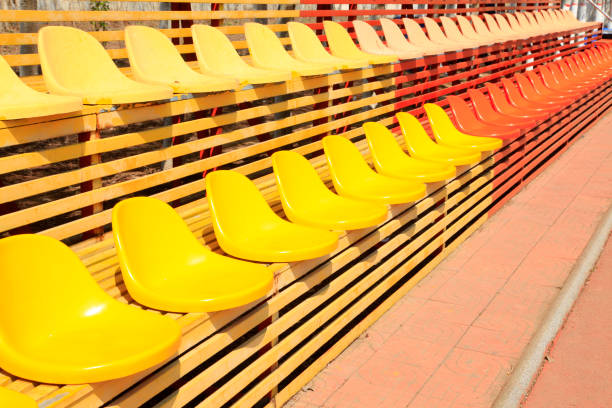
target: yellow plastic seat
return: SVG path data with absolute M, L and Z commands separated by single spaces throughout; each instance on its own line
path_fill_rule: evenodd
M 124 281 L 131 296 L 140 303 L 152 308 L 175 312 L 209 312 L 238 307 L 261 298 L 272 288 L 273 274 L 266 266 L 234 259 L 214 253 L 201 245 L 180 216 L 165 202 L 149 197 L 136 197 L 121 201 L 113 209 L 113 234 Z
M 9 120 L 44 116 L 79 111 L 82 107 L 82 102 L 80 98 L 68 96 L 51 95 L 38 92 L 27 86 L 15 73 L 3 57 L 0 57 L 0 120 Z
M 480 17 L 474 14 L 471 18 L 474 28 L 477 33 L 482 36 L 491 36 L 497 39 L 505 42 L 508 41 L 514 41 L 517 37 L 513 35 L 505 35 L 501 33 L 490 30 Z
M 292 223 L 281 218 L 271 209 L 253 182 L 238 172 L 230 170 L 217 170 L 206 175 L 206 189 L 214 229 L 219 245 L 226 253 L 240 258 L 264 262 L 291 262 L 315 258 L 328 254 L 335 250 L 338 244 L 338 237 L 335 233 L 321 229 Z
M 385 18 L 381 18 L 380 21 L 384 36 L 388 47 L 396 52 L 398 56 L 407 54 L 420 55 L 434 55 L 443 53 L 443 50 L 439 49 L 422 49 L 409 42 L 402 32 L 399 26 L 392 20 Z
M 407 149 L 411 156 L 422 159 L 436 162 L 449 164 L 454 166 L 475 164 L 481 160 L 481 153 L 477 151 L 465 148 L 460 148 L 437 144 L 430 138 L 417 118 L 410 114 L 405 112 L 398 112 L 396 115 L 406 142 Z
M 466 148 L 481 151 L 490 151 L 500 149 L 503 145 L 503 140 L 493 137 L 475 136 L 463 133 L 456 128 L 442 107 L 436 104 L 430 103 L 426 103 L 424 106 L 432 131 L 437 142 L 441 144 L 453 147 Z
M 472 25 L 468 19 L 464 16 L 458 15 L 457 20 L 462 33 L 467 39 L 480 41 L 492 44 L 493 43 L 499 43 L 505 41 L 497 37 L 488 32 L 481 33 L 477 33 Z
M 323 23 L 327 40 L 331 54 L 337 57 L 353 60 L 360 60 L 367 59 L 370 64 L 386 64 L 398 61 L 398 57 L 395 55 L 378 55 L 362 51 L 357 47 L 344 27 L 336 22 L 327 20 Z
M 526 36 L 522 34 L 514 33 L 513 31 L 505 32 L 500 28 L 493 15 L 484 13 L 483 15 L 487 25 L 489 31 L 495 35 L 502 36 L 512 40 L 517 40 L 524 39 Z
M 283 208 L 289 220 L 296 223 L 321 228 L 336 230 L 347 230 L 371 227 L 379 224 L 387 218 L 387 206 L 382 204 L 361 201 L 337 195 L 330 191 L 319 177 L 316 171 L 306 158 L 293 151 L 279 151 L 272 155 L 273 168 Z
M 291 40 L 293 53 L 295 57 L 299 60 L 310 63 L 334 64 L 339 69 L 356 69 L 365 67 L 370 65 L 368 58 L 358 59 L 351 59 L 341 58 L 334 56 L 327 52 L 317 37 L 316 33 L 309 27 L 305 24 L 297 22 L 288 22 L 288 32 Z
M 0 366 L 11 374 L 33 381 L 56 384 L 78 384 L 110 380 L 134 374 L 163 362 L 177 352 L 180 338 L 180 326 L 171 318 L 138 309 L 115 300 L 100 288 L 75 253 L 61 242 L 47 236 L 27 234 L 0 239 Z
M 2 387 L 0 387 L 0 407 L 7 408 L 39 408 L 35 400 L 21 393 Z
M 51 93 L 81 97 L 85 104 L 123 104 L 168 99 L 172 97 L 172 89 L 168 86 L 146 84 L 129 79 L 119 70 L 102 45 L 92 36 L 84 31 L 75 28 L 63 26 L 45 26 L 38 32 L 38 48 L 44 80 L 47 88 Z
M 200 71 L 205 74 L 228 77 L 237 80 L 241 85 L 252 84 L 260 84 L 289 81 L 292 77 L 291 71 L 281 71 L 256 68 L 246 63 L 239 55 L 228 38 L 217 28 L 202 24 L 195 24 L 191 26 L 193 42 L 199 65 Z
M 189 67 L 169 38 L 161 32 L 151 27 L 134 25 L 125 27 L 125 43 L 134 78 L 143 82 L 159 85 L 166 85 L 172 87 L 175 93 L 196 93 L 232 90 L 239 87 L 238 81 L 224 77 L 207 76 L 197 72 Z
M 403 18 L 402 20 L 410 43 L 418 47 L 424 54 L 429 55 L 441 54 L 447 52 L 456 51 L 456 47 L 453 45 L 445 45 L 434 42 L 428 37 L 417 22 L 408 18 Z
M 444 45 L 450 47 L 455 51 L 459 51 L 465 49 L 473 48 L 477 46 L 471 42 L 455 41 L 449 39 L 444 33 L 439 25 L 431 18 L 427 17 L 423 17 L 423 19 L 427 33 L 429 37 L 433 42 Z
M 323 140 L 324 151 L 330 168 L 331 177 L 336 191 L 341 195 L 357 199 L 388 204 L 397 204 L 413 202 L 423 198 L 426 194 L 426 188 L 425 184 L 414 181 L 385 176 L 377 173 L 370 168 L 356 147 L 349 140 L 339 136 L 326 136 Z
M 356 20 L 352 22 L 361 49 L 366 52 L 373 54 L 388 55 L 395 55 L 401 59 L 411 59 L 423 57 L 423 53 L 417 50 L 411 51 L 403 51 L 399 52 L 386 46 L 380 39 L 375 29 L 369 24 L 363 21 Z
M 456 173 L 455 167 L 451 165 L 427 160 L 418 159 L 411 157 L 404 152 L 391 132 L 388 128 L 381 124 L 376 122 L 366 122 L 363 126 L 369 147 L 375 167 L 378 173 L 388 176 L 423 182 L 436 182 L 446 180 L 454 177 Z
M 305 76 L 322 75 L 330 73 L 336 70 L 335 64 L 324 63 L 309 63 L 297 60 L 290 55 L 285 49 L 280 40 L 270 28 L 264 25 L 252 22 L 244 23 L 245 31 L 245 35 L 252 60 L 254 65 L 261 68 L 282 71 L 291 71 L 294 76 Z
M 440 19 L 443 28 L 447 38 L 452 41 L 458 42 L 460 43 L 471 44 L 471 47 L 487 46 L 491 44 L 491 41 L 477 38 L 469 38 L 462 34 L 458 27 L 453 20 L 445 16 L 441 16 Z

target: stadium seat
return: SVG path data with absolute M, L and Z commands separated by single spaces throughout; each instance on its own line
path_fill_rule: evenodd
M 478 33 L 475 28 L 465 16 L 459 15 L 457 17 L 457 21 L 463 35 L 470 40 L 477 41 L 481 41 L 488 44 L 502 43 L 506 40 L 501 39 L 487 31 L 485 31 Z
M 354 28 L 360 48 L 364 51 L 372 54 L 389 55 L 395 55 L 400 59 L 412 59 L 421 57 L 424 55 L 419 51 L 405 51 L 399 52 L 384 45 L 384 44 L 380 39 L 375 29 L 371 25 L 364 21 L 355 20 L 353 23 Z
M 537 121 L 531 118 L 527 118 L 507 114 L 503 114 L 493 109 L 491 101 L 478 89 L 469 89 L 468 94 L 475 113 L 477 118 L 487 123 L 503 125 L 522 129 L 523 130 L 529 130 L 537 125 Z
M 493 15 L 485 13 L 486 14 L 482 14 L 485 20 L 488 30 L 495 35 L 499 36 L 501 38 L 505 38 L 511 41 L 523 40 L 527 37 L 526 35 L 513 32 L 514 31 L 505 31 L 500 28 Z M 473 17 L 473 21 L 477 18 Z
M 0 387 L 0 407 L 9 408 L 38 408 L 38 405 L 35 400 L 19 392 L 15 391 L 2 387 Z
M 440 19 L 446 36 L 449 40 L 461 43 L 470 44 L 469 46 L 473 48 L 483 46 L 487 46 L 491 45 L 491 41 L 487 39 L 479 38 L 469 38 L 463 35 L 453 20 L 445 16 L 441 16 Z
M 503 90 L 498 87 L 498 85 L 489 82 L 485 84 L 489 98 L 494 110 L 504 115 L 512 116 L 524 119 L 532 119 L 538 122 L 548 119 L 551 115 L 547 112 L 531 108 L 527 106 L 520 108 L 512 105 L 508 100 Z
M 476 15 L 472 15 L 471 18 L 474 28 L 477 34 L 483 37 L 488 38 L 492 37 L 497 40 L 502 42 L 513 41 L 517 39 L 517 36 L 508 34 L 504 34 L 500 32 L 495 32 L 492 30 L 490 30 L 480 17 Z
M 366 59 L 373 65 L 380 64 L 386 64 L 398 61 L 398 57 L 395 55 L 381 55 L 364 52 L 357 47 L 351 38 L 350 35 L 342 25 L 333 21 L 327 20 L 323 22 L 328 44 L 331 54 L 337 57 L 352 60 L 356 60 L 360 61 Z
M 411 53 L 423 55 L 433 55 L 443 53 L 444 51 L 438 48 L 428 48 L 420 47 L 408 41 L 397 24 L 392 20 L 385 18 L 381 18 L 380 20 L 387 46 L 398 53 L 396 55 L 401 55 L 405 53 Z
M 449 39 L 444 33 L 441 28 L 436 21 L 431 18 L 427 17 L 423 17 L 424 24 L 427 31 L 427 34 L 431 41 L 438 44 L 448 47 L 455 51 L 460 51 L 464 49 L 474 48 L 478 46 L 470 41 L 457 41 Z

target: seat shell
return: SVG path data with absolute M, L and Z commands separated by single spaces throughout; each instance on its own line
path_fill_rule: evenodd
M 453 147 L 473 149 L 479 151 L 491 151 L 499 149 L 503 146 L 503 141 L 497 138 L 480 136 L 469 135 L 458 130 L 454 125 L 443 108 L 436 104 L 426 103 L 424 108 L 433 133 L 436 140 L 441 144 Z
M 248 64 L 241 58 L 228 38 L 217 28 L 202 24 L 194 24 L 191 27 L 193 41 L 199 65 L 200 71 L 205 74 L 228 77 L 237 80 L 241 85 L 252 84 L 262 84 L 288 81 L 293 77 L 290 71 L 281 71 L 256 68 Z
M 239 258 L 263 262 L 292 262 L 315 258 L 328 254 L 335 250 L 338 244 L 338 237 L 335 233 L 321 229 L 293 223 L 280 218 L 269 206 L 253 182 L 239 172 L 228 170 L 218 170 L 206 174 L 206 190 L 214 229 L 219 245 L 226 253 Z
M 378 173 L 388 176 L 427 183 L 443 181 L 453 178 L 456 174 L 456 170 L 454 166 L 448 164 L 414 158 L 405 153 L 390 130 L 382 124 L 375 122 L 366 122 L 363 126 L 370 151 L 372 155 L 372 160 Z
M 448 38 L 444 33 L 439 25 L 431 18 L 427 17 L 423 17 L 423 19 L 427 33 L 429 39 L 435 43 L 440 44 L 449 48 L 454 51 L 460 51 L 464 49 L 474 48 L 477 47 L 473 42 L 463 41 L 455 41 Z
M 466 37 L 459 29 L 453 20 L 445 16 L 441 16 L 440 19 L 446 36 L 449 40 L 462 43 L 469 44 L 470 47 L 474 48 L 482 46 L 488 46 L 492 43 L 488 40 L 486 40 L 475 38 L 474 39 Z
M 140 303 L 152 308 L 175 312 L 208 312 L 228 309 L 244 305 L 263 297 L 273 286 L 273 274 L 266 266 L 234 259 L 214 253 L 201 245 L 180 216 L 166 203 L 151 197 L 135 197 L 121 201 L 114 207 L 112 219 L 113 235 L 125 284 L 131 296 Z
M 33 381 L 56 384 L 79 384 L 104 381 L 131 375 L 161 363 L 177 352 L 180 338 L 180 328 L 173 319 L 127 305 L 112 298 L 98 286 L 76 254 L 61 242 L 47 236 L 26 234 L 13 236 L 0 240 L 0 344 L 0 366 L 11 374 Z
M 324 150 L 330 169 L 331 177 L 336 191 L 341 195 L 367 201 L 389 204 L 403 204 L 416 201 L 426 196 L 426 188 L 425 184 L 413 181 L 386 176 L 377 173 L 370 168 L 355 145 L 351 141 L 340 136 L 328 136 L 323 139 Z
M 123 104 L 168 99 L 172 96 L 172 88 L 168 86 L 147 84 L 135 81 L 127 77 L 119 70 L 102 45 L 91 35 L 84 31 L 72 27 L 60 26 L 45 26 L 38 33 L 38 48 L 44 80 L 47 88 L 51 93 L 81 97 L 84 104 Z
M 356 69 L 365 67 L 370 65 L 368 58 L 358 59 L 351 59 L 341 58 L 331 55 L 323 46 L 317 37 L 316 33 L 309 27 L 305 24 L 297 22 L 289 22 L 287 26 L 292 45 L 294 56 L 298 59 L 305 62 L 331 64 L 335 65 L 337 69 Z
M 78 111 L 82 109 L 82 102 L 80 98 L 71 96 L 50 95 L 38 92 L 24 84 L 2 56 L 0 56 L 0 83 L 2 84 L 0 88 L 0 120 L 9 120 L 45 116 Z
M 9 408 L 38 408 L 38 405 L 35 400 L 31 398 L 24 394 L 2 387 L 0 387 L 0 407 Z
M 132 25 L 125 28 L 125 43 L 134 79 L 151 84 L 171 86 L 175 93 L 195 93 L 225 91 L 239 88 L 239 84 L 236 80 L 224 77 L 207 76 L 197 72 L 189 67 L 169 38 L 158 30 L 147 26 Z
M 337 57 L 353 60 L 362 60 L 367 59 L 369 63 L 374 65 L 379 64 L 386 64 L 398 61 L 398 57 L 395 55 L 378 55 L 362 51 L 357 47 L 344 27 L 340 24 L 333 21 L 327 20 L 323 22 L 327 40 L 331 54 Z
M 422 52 L 426 55 L 434 55 L 443 54 L 447 52 L 455 52 L 455 47 L 453 46 L 445 45 L 433 42 L 425 33 L 417 22 L 408 18 L 403 18 L 402 21 L 406 30 L 407 36 L 410 43 L 415 45 Z
M 281 71 L 291 71 L 294 77 L 323 75 L 328 74 L 336 70 L 335 64 L 323 63 L 309 63 L 298 60 L 292 57 L 285 49 L 280 40 L 270 28 L 262 24 L 252 22 L 244 23 L 245 32 L 245 36 L 252 59 L 254 65 L 260 68 Z
M 394 55 L 401 59 L 411 59 L 423 57 L 423 54 L 417 50 L 411 51 L 400 51 L 387 47 L 380 39 L 375 29 L 371 25 L 364 21 L 355 20 L 353 23 L 358 42 L 362 50 L 369 53 L 383 55 Z
M 387 216 L 387 205 L 357 200 L 337 195 L 329 190 L 319 177 L 316 171 L 307 159 L 298 153 L 291 151 L 277 151 L 272 156 L 273 168 L 283 208 L 286 215 L 293 222 L 314 227 L 336 230 L 345 230 L 365 228 L 377 225 L 384 221 Z
M 432 50 L 424 49 L 413 44 L 408 41 L 397 24 L 392 20 L 385 18 L 381 18 L 380 22 L 386 42 L 387 46 L 388 47 L 396 52 L 398 56 L 409 54 L 416 55 L 425 55 L 440 54 L 442 50 Z
M 396 115 L 406 142 L 407 149 L 411 156 L 414 157 L 452 165 L 455 166 L 477 164 L 481 159 L 481 153 L 475 150 L 464 148 L 460 148 L 442 145 L 435 143 L 428 135 L 417 118 L 406 112 L 398 112 Z

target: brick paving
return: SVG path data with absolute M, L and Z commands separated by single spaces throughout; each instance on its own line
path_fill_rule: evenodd
M 612 113 L 609 113 L 488 221 L 297 394 L 286 406 L 296 408 L 343 408 L 396 407 L 476 408 L 490 406 L 508 377 L 522 352 L 612 200 Z

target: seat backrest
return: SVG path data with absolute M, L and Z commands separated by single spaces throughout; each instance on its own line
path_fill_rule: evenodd
M 510 13 L 506 13 L 505 16 L 510 25 L 511 29 L 515 31 L 520 32 L 525 30 L 523 29 L 514 15 Z
M 272 30 L 265 25 L 253 22 L 244 23 L 246 41 L 251 55 L 256 65 L 265 66 L 273 64 L 278 64 L 278 68 L 282 68 L 284 62 L 292 59 L 285 49 L 280 40 Z
M 424 108 L 430 125 L 435 138 L 439 140 L 443 139 L 445 134 L 449 134 L 456 133 L 457 129 L 444 109 L 438 105 L 433 103 L 425 103 Z
M 360 51 L 354 43 L 346 29 L 340 24 L 334 21 L 326 20 L 324 23 L 324 28 L 329 48 L 333 55 L 342 56 L 350 56 L 350 55 Z
M 445 98 L 449 103 L 450 108 L 453 114 L 455 121 L 459 127 L 463 129 L 467 129 L 470 123 L 478 123 L 478 119 L 475 114 L 473 110 L 464 99 L 458 96 L 454 95 L 449 95 Z
M 410 42 L 414 44 L 426 44 L 431 42 L 421 27 L 417 22 L 411 19 L 407 18 L 403 18 L 402 20 L 406 30 L 407 36 Z
M 468 92 L 474 111 L 476 115 L 479 119 L 485 119 L 494 120 L 495 117 L 499 116 L 499 113 L 494 110 L 489 99 L 482 91 L 475 89 L 469 89 Z
M 29 87 L 19 78 L 15 72 L 6 61 L 4 57 L 0 56 L 0 95 L 6 95 L 17 94 L 25 92 L 32 93 L 36 91 Z
M 522 95 L 526 97 L 537 96 L 537 92 L 536 91 L 532 84 L 526 76 L 520 73 L 514 75 L 517 85 Z
M 391 163 L 402 159 L 406 156 L 396 139 L 390 130 L 379 122 L 365 122 L 363 126 L 369 148 L 376 168 L 379 169 L 384 167 L 385 163 Z
M 475 39 L 480 37 L 483 35 L 477 33 L 472 25 L 466 17 L 459 15 L 457 17 L 457 21 L 462 32 L 464 36 Z
M 493 106 L 498 110 L 503 110 L 512 107 L 507 98 L 503 90 L 498 87 L 498 85 L 490 82 L 485 84 L 489 97 Z
M 447 43 L 448 39 L 438 24 L 432 19 L 428 17 L 424 17 L 423 19 L 429 38 L 433 41 L 439 43 Z
M 317 37 L 316 33 L 309 27 L 305 24 L 297 22 L 288 22 L 288 29 L 293 51 L 297 58 L 308 61 L 329 57 L 329 53 L 325 49 Z
M 226 35 L 217 28 L 202 24 L 195 24 L 191 26 L 193 42 L 199 65 L 201 71 L 213 73 L 224 72 L 227 67 L 248 65 L 242 59 Z
M 520 91 L 513 81 L 507 78 L 502 78 L 501 80 L 505 94 L 508 100 L 515 105 L 520 106 L 520 101 L 524 99 Z
M 371 25 L 364 21 L 354 20 L 353 25 L 360 46 L 363 51 L 373 53 L 387 53 L 393 51 L 386 47 L 379 37 L 375 29 Z
M 186 72 L 191 73 L 191 68 L 187 65 L 178 51 L 169 38 L 160 31 L 150 27 L 133 25 L 125 27 L 125 41 L 129 59 L 133 74 L 137 79 L 145 81 L 149 78 L 158 78 L 167 76 L 168 73 L 177 73 Z
M 486 36 L 490 36 L 494 35 L 487 27 L 480 17 L 473 15 L 472 17 L 471 15 L 472 22 L 476 31 L 478 34 Z
M 531 24 L 524 14 L 522 13 L 515 13 L 515 16 L 520 25 L 525 29 L 532 30 L 533 28 L 531 25 Z
M 51 92 L 63 94 L 70 93 L 69 89 L 87 87 L 100 83 L 118 82 L 127 79 L 120 71 L 102 45 L 91 35 L 86 32 L 76 28 L 63 26 L 46 26 L 39 31 L 38 40 L 38 47 L 45 84 Z
M 153 284 L 163 281 L 164 277 L 149 272 L 163 270 L 159 265 L 189 265 L 192 257 L 206 249 L 199 243 L 182 218 L 171 206 L 160 200 L 150 197 L 133 197 L 121 201 L 113 207 L 112 220 L 112 230 L 120 265 L 124 275 L 128 274 L 132 280 L 146 284 Z M 170 274 L 177 273 L 174 269 L 170 267 L 164 273 Z M 127 286 L 131 283 L 126 281 Z
M 501 35 L 505 34 L 503 32 L 498 25 L 498 24 L 493 16 L 489 14 L 483 14 L 484 17 L 489 30 L 491 32 L 495 34 Z
M 388 48 L 389 47 L 393 49 L 402 49 L 408 47 L 413 47 L 407 40 L 400 28 L 395 22 L 390 19 L 385 18 L 381 18 L 380 21 L 383 31 Z
M 25 234 L 12 236 L 0 240 L 0 342 L 14 343 L 35 342 L 40 338 L 40 333 L 53 333 L 60 321 L 67 323 L 80 317 L 90 308 L 115 301 L 99 287 L 77 255 L 63 243 L 48 236 Z
M 237 234 L 241 235 L 246 231 L 257 231 L 269 221 L 276 222 L 280 217 L 271 209 L 263 196 L 252 181 L 237 171 L 229 170 L 218 170 L 206 174 L 206 191 L 213 223 L 218 241 L 219 236 Z
M 406 146 L 409 152 L 413 153 L 426 147 L 434 143 L 428 135 L 423 127 L 417 118 L 411 114 L 406 112 L 398 112 L 396 115 L 406 143 Z
M 298 203 L 311 204 L 315 204 L 320 197 L 331 193 L 325 185 L 312 165 L 305 157 L 298 153 L 293 151 L 277 151 L 272 156 L 273 169 L 279 190 L 281 199 L 285 208 L 289 204 L 294 205 Z
M 504 16 L 500 14 L 495 14 L 495 17 L 496 21 L 502 32 L 510 34 L 514 33 L 508 22 Z
M 459 29 L 453 20 L 445 16 L 441 16 L 440 19 L 445 33 L 447 38 L 453 41 L 466 41 L 467 39 L 459 30 Z
M 323 138 L 323 142 L 324 150 L 336 188 L 338 188 L 337 182 L 339 181 L 344 184 L 348 182 L 355 183 L 371 174 L 372 170 L 368 165 L 356 146 L 349 140 L 340 136 L 335 135 L 333 136 L 327 136 Z
M 537 27 L 538 25 L 538 23 L 532 13 L 528 12 L 523 12 L 523 13 L 532 26 Z

